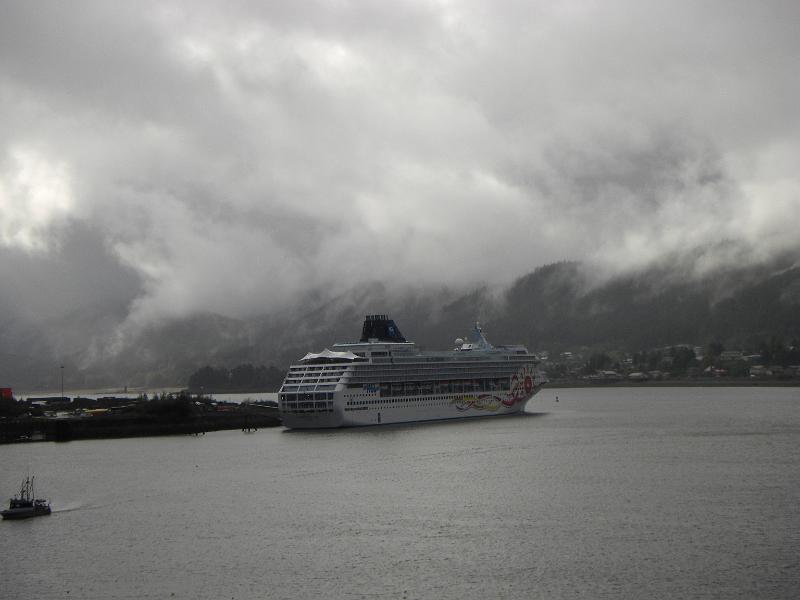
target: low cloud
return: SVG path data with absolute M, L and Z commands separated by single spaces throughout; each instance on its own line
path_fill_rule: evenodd
M 797 249 L 796 216 L 800 210 L 800 118 L 800 80 L 794 75 L 800 42 L 794 27 L 800 17 L 796 2 L 709 2 L 497 3 L 475 2 L 350 3 L 242 2 L 106 4 L 32 2 L 7 4 L 0 13 L 0 264 L 7 272 L 25 256 L 29 268 L 16 275 L 23 289 L 34 288 L 56 260 L 68 261 L 73 281 L 101 281 L 91 289 L 74 286 L 73 303 L 90 300 L 98 286 L 111 286 L 130 326 L 207 311 L 239 317 L 285 308 L 298 294 L 323 287 L 336 294 L 368 280 L 397 285 L 504 283 L 544 263 L 565 259 L 589 260 L 610 271 L 638 267 L 673 252 L 735 239 L 747 246 L 754 261 Z M 88 231 L 101 260 L 62 251 L 79 244 Z M 35 310 L 50 314 L 63 305 L 54 297 Z

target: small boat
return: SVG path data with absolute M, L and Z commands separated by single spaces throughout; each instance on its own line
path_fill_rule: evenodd
M 18 495 L 10 499 L 9 508 L 0 512 L 3 519 L 20 519 L 39 516 L 43 516 L 51 514 L 51 508 L 48 500 L 35 497 L 34 488 L 34 477 L 27 477 L 22 483 Z

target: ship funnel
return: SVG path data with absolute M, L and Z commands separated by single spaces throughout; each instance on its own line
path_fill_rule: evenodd
M 391 318 L 390 320 L 386 314 L 379 314 L 377 315 L 366 315 L 362 330 L 361 342 L 367 342 L 371 340 L 375 340 L 389 342 L 407 342 Z

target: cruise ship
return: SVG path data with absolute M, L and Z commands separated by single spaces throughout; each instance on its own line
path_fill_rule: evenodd
M 447 351 L 423 351 L 404 338 L 394 321 L 386 315 L 368 315 L 364 322 L 360 341 L 336 344 L 318 353 L 308 353 L 289 369 L 279 392 L 279 413 L 285 427 L 301 429 L 349 427 L 512 414 L 522 412 L 526 403 L 547 382 L 544 374 L 537 370 L 535 356 L 522 345 L 493 346 L 486 339 L 478 323 L 474 326 L 473 340 L 456 339 L 454 349 Z

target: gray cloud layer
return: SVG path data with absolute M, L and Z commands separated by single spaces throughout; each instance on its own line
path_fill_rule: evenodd
M 72 282 L 95 281 L 93 286 L 72 285 L 72 303 L 81 303 L 81 289 L 109 284 L 108 302 L 131 301 L 129 323 L 210 310 L 235 317 L 285 306 L 298 292 L 322 285 L 338 292 L 365 280 L 392 280 L 402 284 L 502 282 L 544 263 L 567 258 L 591 259 L 608 269 L 636 266 L 675 250 L 729 239 L 749 245 L 755 259 L 797 247 L 796 223 L 800 208 L 800 80 L 798 76 L 800 4 L 793 2 L 439 2 L 5 2 L 0 7 L 0 268 L 7 273 L 25 261 L 19 288 L 33 288 L 61 259 Z M 89 259 L 80 249 L 90 247 L 106 257 Z

